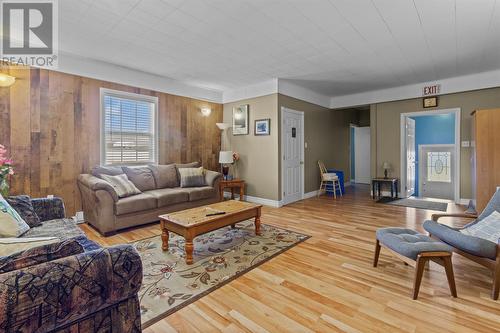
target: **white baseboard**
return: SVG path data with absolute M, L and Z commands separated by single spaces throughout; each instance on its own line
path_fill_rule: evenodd
M 273 200 L 264 198 L 256 197 L 254 196 L 244 195 L 243 200 L 250 202 L 278 208 L 283 206 L 282 202 L 277 200 Z M 224 193 L 224 198 L 231 198 L 231 194 L 227 192 Z M 239 194 L 235 194 L 235 200 L 239 200 Z
M 315 197 L 317 196 L 318 190 L 314 190 L 316 191 L 307 192 L 309 193 L 304 193 L 304 194 L 303 198 L 306 199 L 310 198 Z

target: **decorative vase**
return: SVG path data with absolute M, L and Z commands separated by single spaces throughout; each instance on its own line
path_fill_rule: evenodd
M 228 180 L 229 167 L 230 166 L 226 164 L 225 165 L 224 164 L 222 168 L 224 179 L 224 180 Z
M 3 197 L 7 197 L 9 194 L 9 184 L 6 178 L 0 178 L 0 193 Z

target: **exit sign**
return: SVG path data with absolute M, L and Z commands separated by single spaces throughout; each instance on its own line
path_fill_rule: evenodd
M 440 88 L 441 88 L 440 84 L 435 84 L 437 85 L 424 86 L 423 89 L 423 96 L 425 96 L 436 95 L 440 93 Z

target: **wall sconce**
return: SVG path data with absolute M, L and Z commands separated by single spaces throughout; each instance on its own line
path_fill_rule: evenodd
M 205 117 L 206 117 L 210 116 L 211 112 L 211 109 L 209 108 L 201 108 L 201 114 Z
M 16 78 L 12 76 L 2 73 L 0 73 L 0 87 L 8 87 L 15 83 Z

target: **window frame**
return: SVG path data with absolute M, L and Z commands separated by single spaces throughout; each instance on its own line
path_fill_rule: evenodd
M 156 166 L 159 162 L 159 120 L 158 103 L 159 99 L 157 96 L 153 96 L 128 92 L 124 91 L 110 89 L 101 87 L 100 90 L 100 118 L 99 122 L 100 128 L 100 160 L 99 164 L 102 166 L 138 166 L 150 164 L 155 164 Z M 154 128 L 154 140 L 155 144 L 153 156 L 155 161 L 141 162 L 127 162 L 106 164 L 105 133 L 105 127 L 105 96 L 109 96 L 119 98 L 152 103 L 154 106 L 153 114 Z

